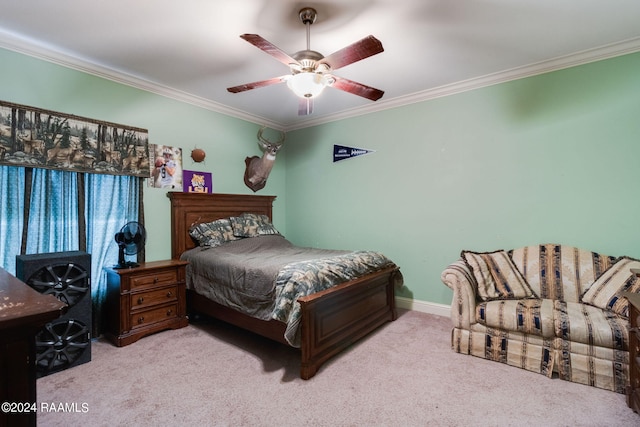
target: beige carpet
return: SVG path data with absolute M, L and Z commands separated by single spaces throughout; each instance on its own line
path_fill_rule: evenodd
M 409 311 L 329 362 L 309 382 L 299 379 L 298 352 L 219 322 L 207 321 L 193 324 L 180 330 L 163 332 L 145 338 L 127 347 L 117 348 L 102 339 L 93 343 L 93 358 L 91 362 L 38 380 L 38 402 L 77 404 L 78 413 L 38 413 L 38 426 L 219 426 L 506 426 L 639 426 L 640 416 L 628 409 L 624 395 L 546 377 L 497 363 L 454 353 L 450 348 L 450 322 L 447 318 Z

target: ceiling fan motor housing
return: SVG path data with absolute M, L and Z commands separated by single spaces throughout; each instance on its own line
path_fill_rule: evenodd
M 292 57 L 298 61 L 301 67 L 292 67 L 292 72 L 311 72 L 316 71 L 316 62 L 324 58 L 322 54 L 316 51 L 310 50 L 303 50 L 293 54 Z

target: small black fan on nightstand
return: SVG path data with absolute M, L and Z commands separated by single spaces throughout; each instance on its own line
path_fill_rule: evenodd
M 125 261 L 125 255 L 131 256 L 140 252 L 144 246 L 146 239 L 146 232 L 142 224 L 132 221 L 124 225 L 120 231 L 115 234 L 115 240 L 119 248 L 118 264 L 113 267 L 116 269 L 130 268 L 139 267 L 138 263 L 129 261 Z

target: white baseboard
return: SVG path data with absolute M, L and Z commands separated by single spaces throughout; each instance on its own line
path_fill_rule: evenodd
M 413 310 L 422 312 L 441 316 L 450 317 L 450 313 L 451 307 L 448 305 L 440 304 L 412 299 L 396 296 L 396 306 L 401 309 Z

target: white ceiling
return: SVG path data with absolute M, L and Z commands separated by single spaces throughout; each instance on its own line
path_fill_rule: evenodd
M 130 0 L 91 1 L 83 0 L 0 0 L 0 47 L 31 55 L 227 114 L 280 129 L 290 130 L 414 102 L 546 71 L 640 50 L 640 0 L 327 0 L 309 1 L 287 0 L 183 0 L 178 1 Z M 306 48 L 306 32 L 297 12 L 306 5 L 318 10 L 318 19 L 311 27 L 311 49 L 327 55 L 371 34 L 383 42 L 384 52 L 337 70 L 335 74 L 386 91 L 377 103 L 329 87 L 316 99 L 312 116 L 297 116 L 298 101 L 284 83 L 237 94 L 227 93 L 227 87 L 283 75 L 289 72 L 286 66 L 240 38 L 242 33 L 257 33 L 289 54 Z

